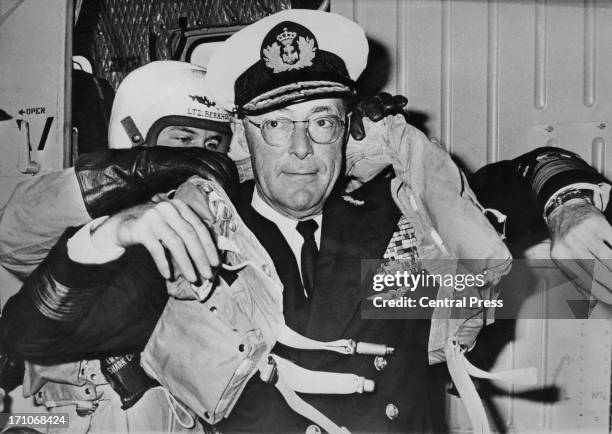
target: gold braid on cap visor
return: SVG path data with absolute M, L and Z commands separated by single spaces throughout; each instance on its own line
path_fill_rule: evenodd
M 332 95 L 337 94 L 356 95 L 356 90 L 348 86 L 336 82 L 326 81 L 307 81 L 303 82 L 299 82 L 279 87 L 264 93 L 254 98 L 250 101 L 242 106 L 241 110 L 244 112 L 253 112 L 263 110 L 273 105 L 282 105 L 286 102 L 291 102 L 298 99 L 303 100 L 315 95 L 328 94 Z

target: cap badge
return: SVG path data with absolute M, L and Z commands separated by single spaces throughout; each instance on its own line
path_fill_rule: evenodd
M 194 101 L 204 105 L 209 108 L 215 106 L 216 104 L 215 102 L 211 101 L 205 96 L 193 95 L 189 95 L 190 98 Z
M 274 73 L 289 71 L 311 66 L 317 49 L 314 39 L 307 36 L 298 36 L 296 32 L 290 31 L 285 26 L 282 32 L 276 36 L 276 41 L 262 50 L 264 63 L 267 67 L 272 69 Z

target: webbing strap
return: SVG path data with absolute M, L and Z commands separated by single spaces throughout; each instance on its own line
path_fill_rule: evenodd
M 173 415 L 175 419 L 183 428 L 190 429 L 195 426 L 195 418 L 189 412 L 165 387 L 161 386 L 157 386 L 164 394 L 170 410 Z M 186 418 L 185 420 L 180 417 L 179 412 L 183 414 Z
M 314 350 L 322 350 L 331 351 L 346 355 L 358 354 L 380 356 L 393 355 L 395 351 L 394 347 L 389 347 L 384 344 L 380 344 L 364 342 L 356 342 L 351 339 L 342 339 L 334 341 L 326 342 L 319 341 L 308 338 L 296 332 L 283 324 L 280 329 L 276 340 L 286 346 L 299 349 Z
M 300 334 L 285 325 L 283 325 L 276 340 L 286 346 L 294 348 L 312 350 L 325 350 L 337 352 L 341 354 L 353 354 L 355 349 L 355 345 L 354 341 L 347 339 L 343 339 L 330 342 L 323 342 L 311 339 Z
M 482 402 L 470 377 L 471 376 L 494 380 L 498 380 L 516 384 L 533 385 L 537 384 L 537 370 L 533 367 L 522 369 L 508 370 L 491 373 L 481 370 L 470 363 L 464 356 L 465 350 L 461 348 L 456 337 L 451 337 L 445 345 L 444 350 L 446 357 L 449 372 L 468 414 L 473 430 L 474 434 L 486 434 L 490 433 L 490 428 Z
M 466 368 L 470 376 L 487 379 L 503 381 L 514 384 L 529 385 L 533 385 L 537 384 L 537 369 L 533 367 L 521 369 L 505 370 L 492 373 L 482 370 L 471 364 L 462 353 L 459 356 Z
M 133 119 L 129 116 L 128 116 L 120 121 L 125 131 L 133 145 L 134 146 L 140 146 L 146 144 L 142 135 L 139 131 Z
M 374 391 L 374 381 L 365 378 L 354 374 L 317 371 L 308 370 L 293 363 L 274 354 L 271 354 L 278 370 L 278 377 L 282 379 L 293 391 L 304 393 L 329 394 L 347 394 L 369 392 Z
M 55 408 L 75 405 L 78 411 L 95 411 L 99 403 L 100 397 L 95 400 L 90 401 L 82 400 L 67 399 L 51 400 L 47 400 L 42 404 L 49 410 Z
M 465 366 L 462 361 L 460 356 L 462 356 L 461 349 L 455 337 L 450 337 L 444 348 L 448 369 L 454 384 L 458 391 L 471 423 L 474 434 L 490 434 L 490 428 L 483 405 Z
M 292 388 L 285 383 L 281 377 L 276 381 L 275 386 L 280 392 L 287 403 L 292 410 L 315 423 L 326 431 L 331 434 L 350 434 L 350 431 L 344 427 L 340 427 L 319 411 L 299 397 Z

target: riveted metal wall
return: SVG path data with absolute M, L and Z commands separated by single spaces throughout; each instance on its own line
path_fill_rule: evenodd
M 368 81 L 388 90 L 403 92 L 408 96 L 417 123 L 425 122 L 430 134 L 438 138 L 472 169 L 502 158 L 509 158 L 550 140 L 578 151 L 610 175 L 611 156 L 604 150 L 609 141 L 607 121 L 612 120 L 612 3 L 602 0 L 375 0 L 334 0 L 332 10 L 350 17 L 364 26 L 373 43 L 374 59 Z M 581 135 L 583 143 L 573 143 L 573 135 Z
M 371 42 L 370 70 L 363 84 L 370 91 L 383 89 L 408 95 L 412 122 L 440 141 L 471 171 L 489 162 L 510 158 L 541 145 L 560 146 L 574 150 L 608 177 L 612 175 L 612 2 L 601 0 L 333 0 L 331 10 L 355 20 L 365 28 Z M 498 389 L 483 391 L 493 426 L 502 432 L 609 432 L 611 324 L 604 320 L 537 320 L 519 319 L 512 327 L 512 337 L 499 354 L 493 369 L 533 366 L 538 367 L 541 390 Z M 540 288 L 551 288 L 559 272 L 552 268 L 541 270 L 532 287 L 518 293 L 531 295 L 517 301 L 526 309 Z M 447 409 L 450 428 L 455 432 L 469 432 L 470 425 L 458 398 L 449 396 Z M 556 303 L 578 297 L 571 286 L 546 292 L 547 302 Z M 547 257 L 549 245 L 543 244 L 526 253 L 528 257 Z

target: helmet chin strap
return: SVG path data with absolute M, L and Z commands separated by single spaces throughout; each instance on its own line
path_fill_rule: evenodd
M 131 117 L 128 116 L 121 120 L 121 123 L 125 131 L 133 145 L 134 146 L 140 146 L 145 144 L 144 138 L 138 129 L 135 123 Z

